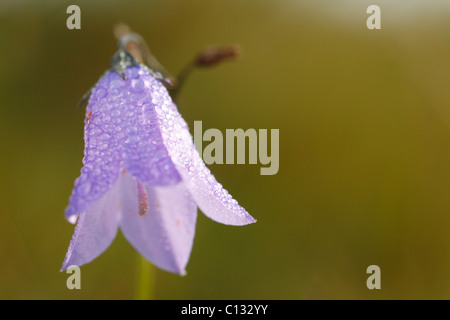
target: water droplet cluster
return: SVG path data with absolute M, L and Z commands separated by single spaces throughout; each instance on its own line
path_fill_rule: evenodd
M 109 72 L 101 78 L 92 92 L 86 111 L 85 134 L 85 147 L 83 165 L 80 176 L 75 182 L 75 186 L 70 199 L 70 203 L 66 211 L 66 216 L 70 217 L 78 214 L 86 210 L 87 206 L 100 198 L 114 184 L 123 168 L 124 168 L 143 184 L 158 186 L 174 184 L 180 182 L 180 177 L 168 153 L 163 141 L 160 130 L 160 124 L 155 109 L 156 103 L 161 103 L 162 95 L 167 100 L 171 101 L 166 89 L 160 82 L 152 77 L 147 70 L 137 66 L 125 70 L 126 79 L 122 79 L 116 72 Z
M 201 210 L 208 216 L 217 221 L 228 224 L 240 225 L 256 221 L 238 203 L 218 181 L 217 181 L 203 161 L 195 148 L 192 137 L 189 131 L 187 124 L 178 111 L 176 106 L 169 97 L 167 90 L 155 90 L 152 99 L 160 126 L 163 141 L 166 146 L 172 160 L 175 164 L 186 186 L 196 201 Z M 155 87 L 162 87 L 164 86 L 153 78 L 151 82 Z

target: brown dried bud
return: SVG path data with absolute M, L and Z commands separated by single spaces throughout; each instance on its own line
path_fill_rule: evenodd
M 217 64 L 222 61 L 227 59 L 234 58 L 240 55 L 240 51 L 238 46 L 223 46 L 219 47 L 210 47 L 206 48 L 201 52 L 198 55 L 195 60 L 195 65 L 201 67 L 209 67 Z

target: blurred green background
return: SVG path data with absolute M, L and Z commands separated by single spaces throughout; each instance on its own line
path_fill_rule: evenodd
M 175 74 L 203 46 L 217 44 L 240 44 L 243 54 L 240 59 L 209 70 L 196 71 L 185 86 L 179 101 L 180 111 L 192 129 L 194 120 L 203 120 L 203 129 L 280 129 L 280 170 L 275 176 L 260 176 L 259 165 L 210 165 L 216 177 L 258 222 L 245 228 L 220 225 L 200 214 L 192 253 L 185 278 L 156 269 L 156 299 L 450 299 L 450 138 L 450 7 L 447 1 L 339 1 L 332 0 L 122 1 L 0 1 L 0 169 L 0 299 L 131 299 L 135 298 L 137 253 L 120 233 L 109 249 L 94 261 L 82 267 L 81 290 L 66 289 L 67 274 L 59 271 L 74 229 L 62 216 L 75 179 L 79 174 L 83 152 L 84 110 L 75 107 L 81 97 L 102 75 L 117 47 L 111 30 L 116 23 L 124 22 L 143 36 L 161 63 Z M 82 30 L 66 29 L 66 7 L 71 4 L 80 5 Z M 366 268 L 373 263 L 381 267 L 381 290 L 366 289 Z M 366 8 L 377 3 L 382 11 L 382 30 L 368 30 Z

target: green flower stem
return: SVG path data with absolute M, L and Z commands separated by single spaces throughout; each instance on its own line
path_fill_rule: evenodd
M 136 299 L 141 300 L 154 300 L 155 271 L 153 265 L 138 253 L 137 270 L 136 297 Z

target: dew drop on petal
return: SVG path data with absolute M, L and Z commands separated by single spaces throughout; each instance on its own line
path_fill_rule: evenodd
M 104 141 L 110 139 L 111 136 L 109 134 L 105 133 L 104 133 L 97 138 Z
M 91 136 L 96 136 L 100 134 L 101 132 L 102 134 L 102 130 L 98 128 L 94 128 L 89 131 L 89 132 Z
M 103 98 L 107 95 L 107 91 L 104 89 L 101 88 L 97 90 L 95 96 L 95 98 L 99 99 Z
M 90 182 L 86 182 L 84 183 L 78 187 L 77 191 L 80 196 L 86 196 L 89 192 L 91 188 L 91 184 Z
M 117 110 L 113 110 L 111 113 L 111 116 L 115 118 L 120 116 L 121 112 L 120 111 L 116 109 Z
M 126 77 L 127 75 L 127 78 L 131 79 L 135 79 L 139 77 L 139 68 L 130 68 L 126 70 L 127 72 Z
M 108 114 L 104 114 L 106 115 L 103 115 L 102 120 L 103 123 L 108 123 L 111 119 L 111 118 Z
M 124 79 L 114 79 L 116 80 L 112 80 L 110 84 L 110 89 L 112 90 L 121 88 L 125 85 L 125 81 L 122 80 Z
M 138 92 L 140 92 L 144 90 L 145 88 L 145 84 L 143 80 L 139 79 L 132 79 L 131 82 L 131 86 L 133 91 Z

